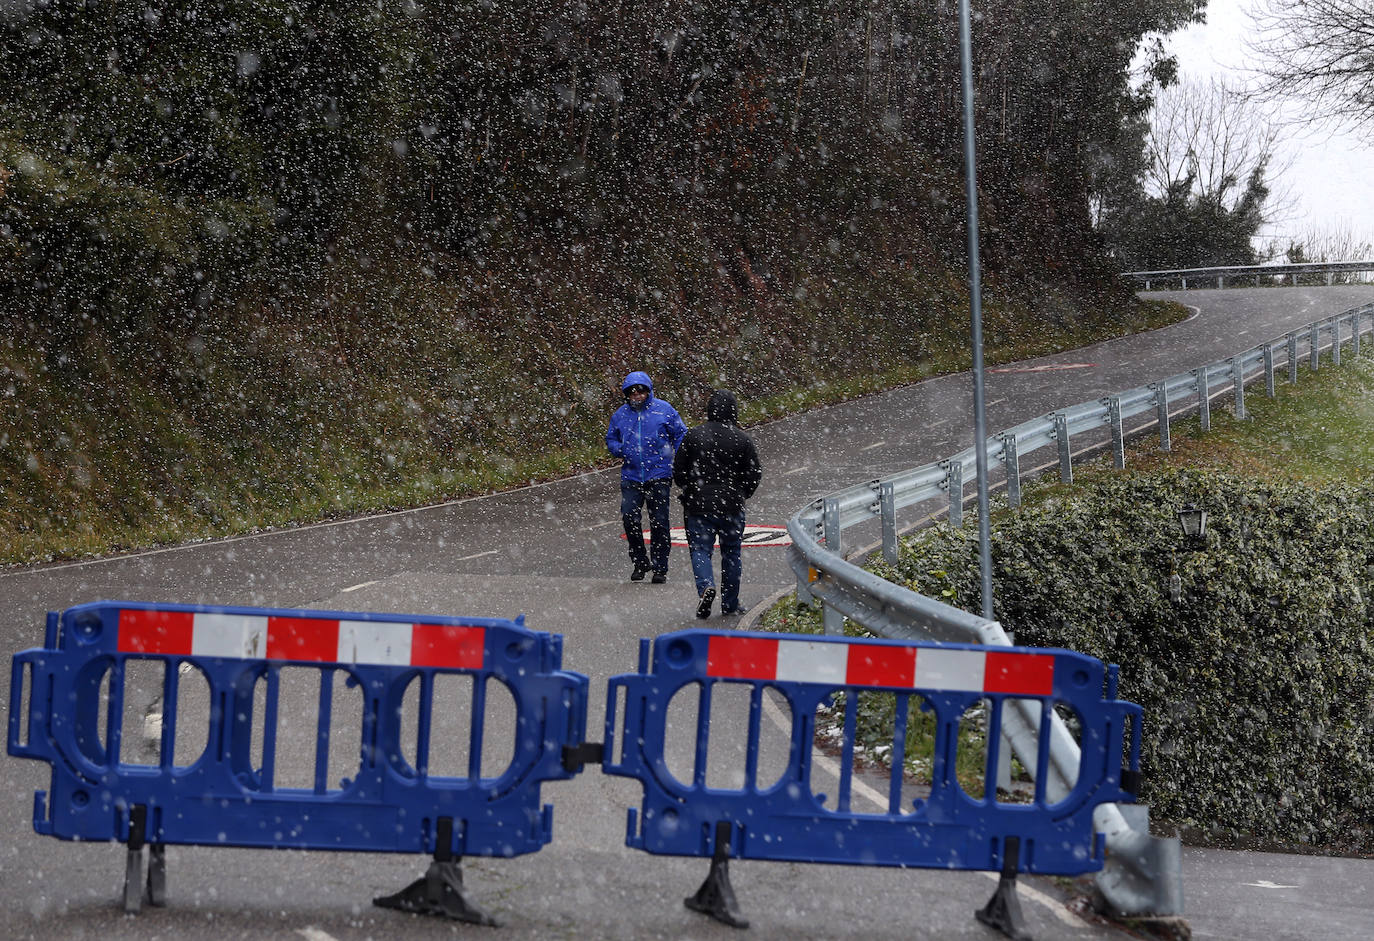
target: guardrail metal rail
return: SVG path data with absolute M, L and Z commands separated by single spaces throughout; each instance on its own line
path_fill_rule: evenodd
M 1162 282 L 1167 285 L 1177 282 L 1182 289 L 1214 286 L 1219 289 L 1225 287 L 1228 279 L 1252 281 L 1255 286 L 1262 286 L 1267 278 L 1272 285 L 1288 284 L 1296 286 L 1301 276 L 1322 275 L 1327 286 L 1332 285 L 1337 277 L 1343 275 L 1364 275 L 1356 280 L 1367 281 L 1374 272 L 1374 261 L 1346 261 L 1342 262 L 1321 262 L 1275 265 L 1237 266 L 1126 272 L 1119 276 L 1142 285 L 1145 291 L 1159 289 L 1157 283 Z

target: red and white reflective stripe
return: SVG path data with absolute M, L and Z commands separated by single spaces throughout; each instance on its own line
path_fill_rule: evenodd
M 124 609 L 119 616 L 118 647 L 120 652 L 188 656 L 301 661 L 374 665 L 400 665 L 479 669 L 484 666 L 485 628 L 473 626 L 171 611 Z
M 989 650 L 972 650 L 715 636 L 709 638 L 707 676 L 716 678 L 783 681 L 833 685 L 910 688 L 1029 695 L 1051 695 L 1053 688 L 1055 655 Z

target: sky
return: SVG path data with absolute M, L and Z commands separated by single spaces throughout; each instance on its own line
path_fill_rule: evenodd
M 1328 131 L 1298 132 L 1287 142 L 1283 159 L 1291 160 L 1291 166 L 1275 183 L 1288 190 L 1291 207 L 1285 218 L 1275 220 L 1261 231 L 1260 242 L 1266 244 L 1273 238 L 1285 239 L 1312 229 L 1349 230 L 1364 241 L 1374 243 L 1374 139 L 1361 140 L 1345 135 L 1329 135 Z M 1192 26 L 1165 39 L 1166 46 L 1178 58 L 1183 76 L 1202 78 L 1215 74 L 1245 80 L 1246 40 L 1255 35 L 1248 13 L 1255 0 L 1209 0 L 1206 24 Z

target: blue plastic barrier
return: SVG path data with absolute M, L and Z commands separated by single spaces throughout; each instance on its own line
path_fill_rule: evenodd
M 1104 846 L 1093 830 L 1092 811 L 1100 803 L 1135 801 L 1131 789 L 1138 774 L 1141 707 L 1115 700 L 1115 674 L 1094 658 L 1063 650 L 924 644 L 695 630 L 664 635 L 641 644 L 639 673 L 612 677 L 608 694 L 604 772 L 636 778 L 645 786 L 642 810 L 629 809 L 626 844 L 655 854 L 786 861 L 1077 874 L 1102 868 Z M 999 742 L 1003 707 L 1011 699 L 1040 701 L 1043 730 L 1056 703 L 1072 708 L 1081 722 L 1081 763 L 1072 791 L 1052 804 L 1044 794 L 1050 737 L 1041 734 L 1035 791 L 1028 804 L 997 801 L 995 747 L 989 749 L 983 798 L 969 796 L 954 775 L 959 726 L 966 710 L 983 700 L 991 702 L 985 740 Z M 857 693 L 867 690 L 897 694 L 887 807 L 860 811 L 852 805 Z M 710 788 L 705 780 L 713 692 L 723 683 L 745 684 L 750 691 L 743 785 L 737 789 Z M 900 807 L 908 704 L 915 694 L 935 713 L 935 743 L 929 795 Z M 834 801 L 812 791 L 815 712 L 839 690 L 847 694 L 838 793 Z M 680 782 L 670 771 L 665 753 L 670 701 L 688 684 L 699 684 L 694 779 Z M 785 697 L 793 715 L 786 767 L 777 782 L 760 788 L 757 778 L 763 703 L 770 689 Z M 733 924 L 742 922 L 719 897 L 729 890 L 727 881 L 707 886 L 689 904 Z M 614 757 L 617 698 L 624 700 L 620 758 Z M 1131 727 L 1129 765 L 1122 768 L 1127 727 Z
M 125 907 L 136 911 L 141 898 L 132 854 L 146 842 L 155 847 L 148 892 L 156 904 L 162 893 L 162 844 L 179 844 L 429 853 L 448 868 L 430 874 L 430 888 L 409 901 L 393 896 L 394 907 L 425 911 L 425 898 L 439 908 L 463 907 L 454 860 L 464 855 L 507 857 L 537 851 L 551 840 L 552 805 L 540 805 L 540 782 L 572 778 L 563 751 L 584 742 L 587 678 L 560 669 L 562 637 L 528 630 L 518 621 L 248 608 L 96 602 L 49 615 L 45 647 L 17 653 L 12 663 L 8 753 L 52 763 L 51 789 L 34 795 L 35 831 L 65 839 L 127 841 L 131 855 Z M 320 676 L 318 744 L 313 788 L 286 788 L 275 785 L 279 675 L 285 666 L 316 668 Z M 443 673 L 471 675 L 473 696 L 467 777 L 433 777 L 428 770 L 435 678 Z M 134 764 L 121 757 L 126 667 L 135 660 L 153 660 L 162 666 L 162 726 L 156 764 Z M 363 692 L 357 773 L 331 786 L 328 775 L 331 697 L 336 672 Z M 188 767 L 174 764 L 177 697 L 186 665 L 199 669 L 210 689 L 206 748 Z M 499 778 L 481 778 L 484 706 L 488 685 L 495 680 L 507 687 L 516 708 L 513 759 Z M 403 741 L 402 710 L 409 686 L 419 681 L 415 739 Z M 255 722 L 255 696 L 265 704 L 260 723 Z M 20 691 L 31 691 L 27 711 Z M 490 920 L 472 909 L 472 921 Z

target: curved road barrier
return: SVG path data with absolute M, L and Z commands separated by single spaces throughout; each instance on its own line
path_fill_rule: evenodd
M 1326 285 L 1331 286 L 1338 277 L 1359 275 L 1358 280 L 1368 280 L 1374 273 L 1374 261 L 1348 261 L 1344 262 L 1320 262 L 1278 265 L 1238 266 L 1127 272 L 1119 277 L 1133 281 L 1146 290 L 1161 290 L 1160 285 L 1166 286 L 1176 285 L 1185 290 L 1204 287 L 1224 288 L 1228 282 L 1240 282 L 1261 286 L 1267 282 L 1272 285 L 1290 284 L 1296 286 L 1303 277 L 1320 276 Z

